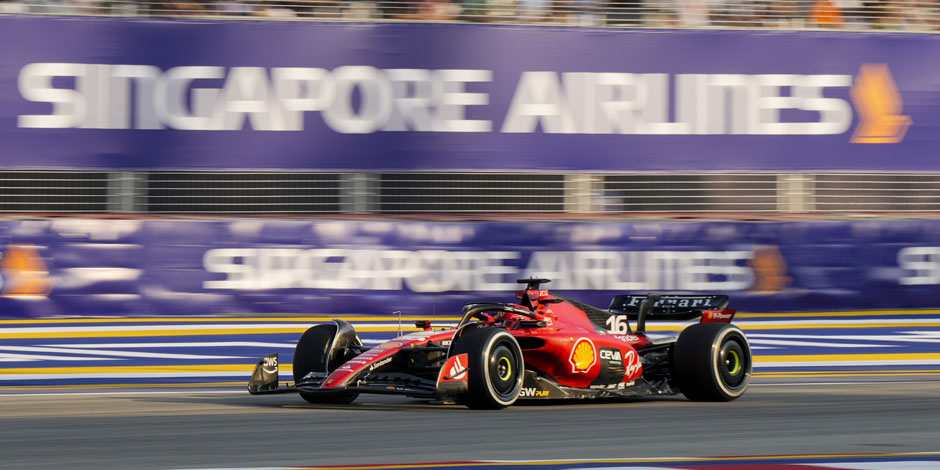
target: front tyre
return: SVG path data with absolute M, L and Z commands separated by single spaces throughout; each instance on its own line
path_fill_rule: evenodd
M 322 324 L 311 327 L 303 334 L 295 348 L 293 368 L 294 381 L 299 384 L 309 372 L 331 372 L 346 359 L 339 357 L 337 351 L 348 344 L 338 344 L 331 353 L 330 347 L 338 330 L 338 324 Z M 300 392 L 299 395 L 307 402 L 315 404 L 349 404 L 359 396 L 357 392 L 348 392 L 330 395 Z M 336 338 L 341 342 L 348 343 L 352 341 L 347 338 Z
M 729 401 L 740 397 L 747 389 L 752 371 L 752 357 L 749 345 L 742 331 L 734 325 L 723 323 L 703 323 L 690 326 L 681 333 L 675 345 L 672 361 L 674 382 L 686 397 L 694 401 Z
M 468 353 L 468 394 L 463 397 L 463 401 L 468 407 L 476 409 L 501 409 L 513 404 L 518 398 L 522 389 L 524 364 L 521 348 L 513 335 L 501 328 L 484 328 L 467 329 L 451 347 L 451 355 Z

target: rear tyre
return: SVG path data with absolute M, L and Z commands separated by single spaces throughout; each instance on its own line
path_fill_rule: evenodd
M 295 347 L 293 367 L 294 383 L 299 383 L 309 372 L 331 372 L 343 362 L 345 362 L 345 358 L 337 357 L 341 348 L 346 345 L 342 344 L 336 345 L 333 349 L 334 353 L 330 355 L 330 347 L 337 330 L 337 324 L 321 324 L 309 328 L 302 336 Z M 352 392 L 333 395 L 325 395 L 300 392 L 300 396 L 309 403 L 318 404 L 345 404 L 350 403 L 358 397 L 358 393 Z
M 451 356 L 464 353 L 468 353 L 468 394 L 462 397 L 462 401 L 470 408 L 479 409 L 501 409 L 513 404 L 518 398 L 522 388 L 524 364 L 521 348 L 515 338 L 503 328 L 483 328 L 466 329 L 451 348 Z
M 688 327 L 680 335 L 675 345 L 672 361 L 674 382 L 686 397 L 694 401 L 729 401 L 740 397 L 747 390 L 752 370 L 752 357 L 749 345 L 742 331 L 735 326 L 725 323 L 703 323 Z

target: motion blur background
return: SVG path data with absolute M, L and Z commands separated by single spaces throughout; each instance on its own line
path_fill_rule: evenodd
M 0 0 L 0 407 L 0 468 L 113 469 L 209 468 L 534 458 L 565 459 L 807 453 L 936 452 L 940 327 L 940 36 L 936 1 L 874 0 L 394 0 L 140 0 Z M 295 342 L 310 325 L 341 317 L 353 323 L 366 345 L 379 345 L 398 333 L 420 318 L 451 326 L 467 301 L 512 301 L 517 278 L 550 277 L 552 291 L 604 308 L 617 293 L 727 293 L 754 352 L 753 386 L 742 399 L 724 405 L 675 400 L 515 407 L 490 414 L 370 395 L 341 408 L 308 405 L 295 396 L 250 397 L 243 389 L 257 358 L 278 351 L 282 374 L 289 378 Z M 881 457 L 925 460 L 905 467 L 889 462 L 880 468 L 933 468 L 937 455 Z M 686 324 L 656 321 L 647 326 L 651 336 L 674 334 Z
M 604 307 L 616 292 L 728 292 L 738 310 L 762 312 L 938 307 L 940 276 L 940 162 L 937 158 L 940 81 L 936 2 L 907 1 L 454 1 L 3 1 L 0 5 L 0 181 L 1 314 L 8 317 L 106 315 L 386 314 L 397 309 L 413 315 L 454 314 L 465 301 L 505 295 L 520 276 L 550 277 L 552 286 Z

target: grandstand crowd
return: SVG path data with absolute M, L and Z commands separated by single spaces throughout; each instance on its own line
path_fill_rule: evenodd
M 202 16 L 304 18 L 348 20 L 411 20 L 582 25 L 588 26 L 788 28 L 829 28 L 833 29 L 931 31 L 940 30 L 940 0 L 391 0 L 39 0 L 0 0 L 0 13 L 15 14 L 31 13 L 148 16 Z

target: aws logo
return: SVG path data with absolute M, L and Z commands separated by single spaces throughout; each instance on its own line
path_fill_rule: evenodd
M 903 101 L 887 64 L 863 64 L 850 91 L 850 95 L 859 117 L 859 121 L 850 140 L 853 143 L 897 143 L 903 140 L 909 127 L 913 122 L 910 117 L 902 114 L 903 108 Z
M 580 338 L 575 343 L 568 361 L 572 367 L 572 373 L 587 373 L 597 361 L 597 355 L 595 346 L 591 340 L 587 338 Z
M 47 296 L 52 289 L 52 281 L 49 276 L 49 272 L 36 247 L 29 244 L 10 245 L 0 258 L 0 272 L 2 272 L 2 296 L 6 297 L 29 296 Z

